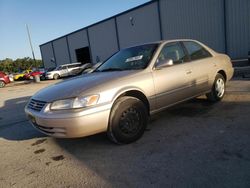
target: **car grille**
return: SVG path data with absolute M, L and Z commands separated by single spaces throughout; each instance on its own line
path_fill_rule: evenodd
M 28 104 L 28 108 L 29 108 L 36 111 L 41 111 L 44 106 L 45 106 L 46 102 L 42 101 L 38 101 L 38 100 L 31 99 L 30 103 Z

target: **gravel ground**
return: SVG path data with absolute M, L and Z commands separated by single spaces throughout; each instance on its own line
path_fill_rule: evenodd
M 203 96 L 170 108 L 153 117 L 150 123 L 150 127 L 139 141 L 128 145 L 120 146 L 115 145 L 108 141 L 105 134 L 101 134 L 79 139 L 56 139 L 43 135 L 30 126 L 25 117 L 23 109 L 30 96 L 40 89 L 55 81 L 49 81 L 15 86 L 11 85 L 1 90 L 0 103 L 0 187 L 132 187 L 227 187 L 250 187 L 250 83 L 248 79 L 244 80 L 240 78 L 229 82 L 226 95 L 222 102 L 213 105 L 207 102 Z

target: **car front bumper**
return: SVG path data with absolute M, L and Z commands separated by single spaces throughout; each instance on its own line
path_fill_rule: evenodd
M 55 114 L 51 113 L 47 114 L 42 112 L 38 112 L 28 108 L 26 105 L 25 112 L 32 125 L 41 132 L 45 134 L 53 137 L 64 138 L 70 138 L 83 137 L 107 131 L 110 111 L 111 105 L 107 105 L 105 106 L 101 106 L 94 108 L 81 111 L 77 113 L 82 115 L 76 115 L 76 113 L 70 112 L 65 111 L 59 114 Z
M 45 78 L 48 79 L 53 79 L 53 75 L 52 74 L 50 75 L 45 75 Z

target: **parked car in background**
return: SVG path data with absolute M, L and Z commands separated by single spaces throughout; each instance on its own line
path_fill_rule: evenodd
M 95 64 L 90 67 L 87 68 L 83 70 L 81 74 L 85 74 L 94 72 L 103 62 L 99 62 Z
M 52 71 L 56 69 L 56 67 L 52 67 L 44 69 L 44 71 L 40 78 L 41 80 L 45 80 L 46 78 L 46 73 Z
M 10 82 L 13 82 L 14 80 L 14 75 L 11 73 L 12 74 L 8 74 Z
M 55 80 L 60 78 L 70 76 L 79 74 L 78 73 L 79 70 L 80 72 L 82 64 L 80 63 L 73 63 L 71 64 L 67 64 L 61 65 L 55 68 L 54 70 L 46 72 L 46 79 L 55 79 Z
M 91 68 L 92 66 L 92 64 L 90 63 L 85 63 L 84 65 L 83 63 L 79 69 L 75 71 L 75 75 L 81 75 L 83 72 L 84 71 L 87 69 Z
M 3 88 L 6 84 L 10 83 L 10 81 L 9 76 L 4 73 L 5 72 L 0 72 L 0 88 Z
M 14 74 L 14 79 L 15 81 L 25 79 L 25 77 L 24 79 L 25 74 L 30 74 L 28 73 L 32 72 L 32 70 L 25 70 L 20 73 Z
M 224 96 L 226 82 L 231 79 L 234 72 L 230 58 L 226 55 L 218 53 L 198 41 L 190 40 L 170 40 L 150 43 L 121 50 L 107 60 L 92 73 L 80 76 L 76 78 L 64 81 L 44 89 L 33 95 L 24 109 L 33 126 L 45 134 L 55 137 L 66 138 L 87 136 L 106 131 L 110 139 L 115 143 L 124 144 L 130 143 L 140 138 L 143 134 L 146 128 L 149 116 L 163 110 L 168 107 L 192 98 L 205 94 L 210 102 L 219 102 Z
M 24 78 L 28 80 L 29 79 L 34 79 L 36 75 L 40 75 L 38 76 L 41 77 L 45 71 L 44 69 L 40 69 L 36 70 L 27 74 L 25 74 Z

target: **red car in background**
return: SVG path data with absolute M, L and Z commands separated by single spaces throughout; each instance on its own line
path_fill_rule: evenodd
M 27 79 L 34 79 L 36 75 L 42 76 L 44 72 L 43 70 L 37 70 L 35 71 L 34 71 L 30 73 L 24 75 L 24 78 Z
M 10 81 L 9 76 L 4 73 L 5 72 L 0 72 L 0 88 L 4 87 L 6 84 L 10 83 Z

